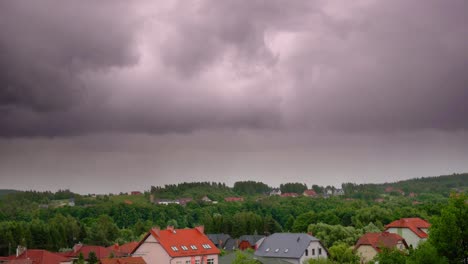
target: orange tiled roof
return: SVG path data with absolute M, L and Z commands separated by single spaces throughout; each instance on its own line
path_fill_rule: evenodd
M 193 229 L 175 229 L 169 228 L 165 230 L 161 230 L 154 228 L 148 233 L 134 250 L 132 253 L 136 251 L 141 244 L 151 235 L 156 239 L 168 254 L 172 257 L 197 256 L 204 255 L 220 254 L 219 250 L 209 239 L 203 232 L 203 227 L 197 227 Z
M 30 249 L 28 250 L 27 250 L 17 257 L 16 257 L 9 262 L 7 263 L 13 263 L 17 264 L 21 263 L 42 264 L 58 264 L 69 260 L 69 258 L 44 250 L 40 250 Z
M 423 238 L 427 238 L 428 234 L 425 232 L 421 230 L 421 228 L 425 228 L 425 229 L 430 227 L 430 223 L 420 218 L 401 218 L 403 219 L 396 220 L 385 226 L 387 228 L 385 229 L 392 228 L 408 228 L 418 236 L 418 237 Z
M 385 247 L 387 248 L 391 248 L 396 246 L 400 241 L 404 244 L 406 248 L 408 247 L 405 240 L 399 235 L 397 234 L 385 232 L 380 232 L 382 233 L 368 233 L 363 235 L 358 241 L 355 246 L 356 250 L 359 246 L 364 245 L 369 245 L 373 247 L 376 251 L 380 252 L 381 248 Z

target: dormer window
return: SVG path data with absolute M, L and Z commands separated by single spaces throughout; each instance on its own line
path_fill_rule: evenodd
M 178 251 L 178 248 L 175 246 L 171 246 L 171 249 L 176 252 Z

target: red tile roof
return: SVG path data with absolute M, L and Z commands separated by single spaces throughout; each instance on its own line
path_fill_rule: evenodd
M 373 247 L 377 252 L 380 252 L 381 248 L 385 247 L 388 248 L 392 248 L 396 246 L 400 241 L 404 244 L 407 249 L 409 247 L 408 246 L 406 242 L 400 235 L 392 233 L 384 232 L 380 232 L 382 233 L 367 233 L 362 236 L 361 237 L 358 241 L 355 246 L 355 249 L 362 245 L 369 245 Z
M 40 250 L 31 249 L 27 250 L 17 257 L 16 257 L 7 263 L 21 264 L 19 263 L 24 264 L 28 263 L 33 264 L 60 264 L 58 263 L 69 261 L 69 258 L 44 250 Z
M 420 218 L 401 218 L 403 219 L 396 220 L 385 226 L 387 231 L 388 228 L 408 228 L 419 237 L 422 238 L 427 238 L 428 234 L 420 229 L 424 228 L 425 229 L 430 227 L 430 223 Z
M 100 259 L 101 259 L 109 257 L 112 253 L 117 257 L 122 255 L 118 253 L 120 252 L 115 252 L 109 248 L 106 248 L 101 246 L 97 246 L 85 245 L 78 244 L 74 246 L 74 251 L 64 252 L 60 254 L 64 256 L 77 257 L 82 253 L 84 257 L 84 259 L 88 259 L 89 255 L 90 252 L 94 252 L 99 260 Z
M 139 243 L 137 242 L 131 242 L 121 245 L 116 244 L 109 247 L 107 248 L 110 249 L 112 251 L 120 253 L 123 255 L 130 255 L 133 250 L 137 247 Z
M 305 190 L 303 194 L 303 195 L 308 196 L 317 196 L 317 193 L 312 189 L 308 189 L 310 190 Z
M 296 193 L 285 193 L 281 194 L 281 197 L 296 197 L 299 195 Z
M 102 264 L 146 264 L 146 263 L 142 257 L 126 257 L 122 258 L 109 258 L 101 259 L 100 262 Z
M 142 240 L 132 253 L 134 253 L 143 242 L 151 235 L 156 239 L 168 254 L 172 257 L 197 256 L 204 255 L 220 254 L 220 250 L 215 246 L 203 232 L 203 226 L 192 229 L 174 229 L 169 227 L 165 230 L 160 230 L 156 228 L 151 229 L 149 233 Z M 208 245 L 208 249 L 203 245 Z M 177 250 L 172 250 L 174 246 Z
M 228 202 L 242 201 L 244 200 L 243 197 L 227 197 L 226 196 L 225 201 Z

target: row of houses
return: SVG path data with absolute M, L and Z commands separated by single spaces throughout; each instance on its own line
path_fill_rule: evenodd
M 0 260 L 7 264 L 70 264 L 81 255 L 87 260 L 93 251 L 102 264 L 220 264 L 219 256 L 222 249 L 227 251 L 251 249 L 255 250 L 254 257 L 263 263 L 285 263 L 300 264 L 309 259 L 328 258 L 329 253 L 320 240 L 311 234 L 299 233 L 275 233 L 269 236 L 255 235 L 242 236 L 238 239 L 233 239 L 227 234 L 205 234 L 203 225 L 190 229 L 176 229 L 169 225 L 164 231 L 156 227 L 151 229 L 140 242 L 134 242 L 123 245 L 114 245 L 108 248 L 78 244 L 74 246 L 71 251 L 54 253 L 43 250 L 19 250 L 15 256 L 4 258 Z M 417 247 L 420 242 L 427 239 L 430 225 L 427 221 L 419 218 L 404 218 L 386 225 L 386 231 L 379 233 L 368 233 L 359 238 L 354 248 L 362 263 L 366 263 L 373 259 L 384 247 L 404 250 Z
M 302 195 L 308 197 L 322 197 L 339 196 L 344 195 L 344 193 L 343 189 L 325 189 L 322 194 L 318 194 L 315 190 L 311 189 L 310 189 L 303 191 Z M 270 191 L 269 195 L 271 196 L 292 197 L 299 197 L 300 195 L 301 194 L 295 193 L 282 193 L 280 189 L 279 188 L 275 188 Z

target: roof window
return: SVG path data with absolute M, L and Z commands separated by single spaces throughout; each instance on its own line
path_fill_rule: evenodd
M 181 248 L 185 251 L 189 250 L 188 249 L 187 247 L 182 245 Z
M 290 250 L 287 248 L 283 251 L 286 253 Z
M 275 250 L 276 253 L 280 251 L 279 250 L 278 248 L 276 249 Z
M 192 245 L 190 246 L 192 250 L 197 250 L 197 247 L 194 245 Z
M 270 250 L 270 248 L 268 248 L 264 251 L 269 252 Z
M 171 249 L 176 252 L 178 251 L 178 248 L 175 246 L 171 246 Z

